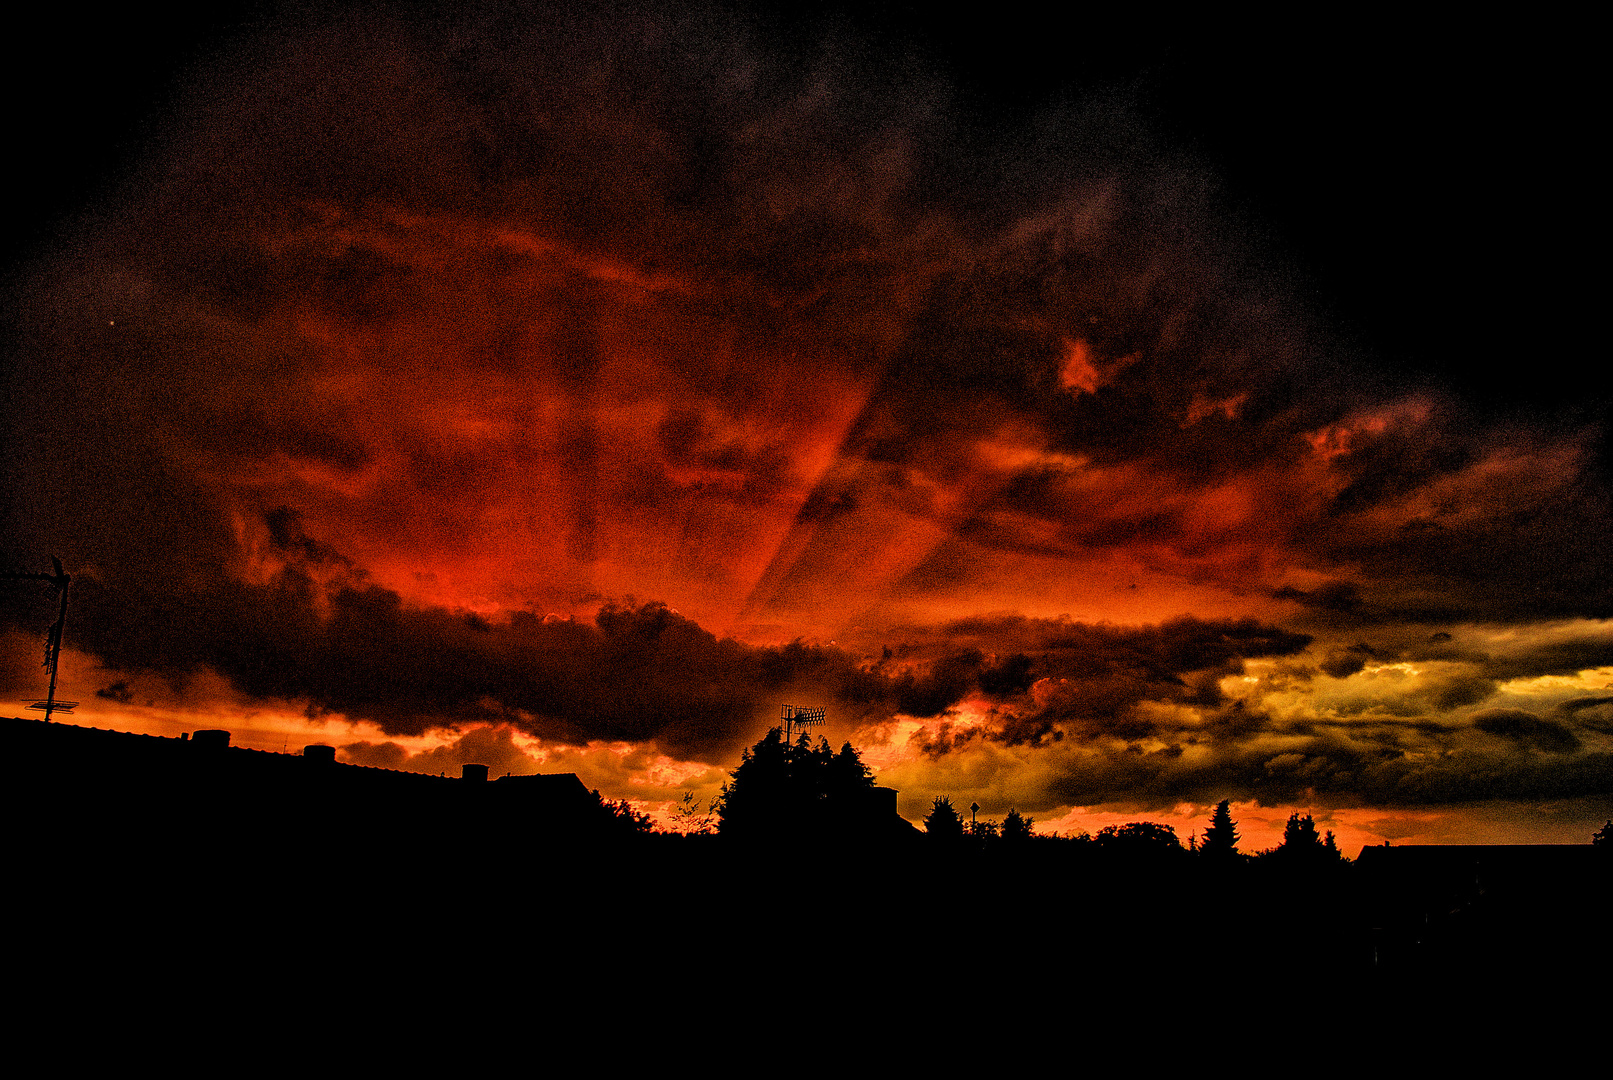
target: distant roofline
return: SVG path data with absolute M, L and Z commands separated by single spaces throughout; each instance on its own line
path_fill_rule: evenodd
M 178 736 L 167 736 L 47 720 L 41 717 L 0 717 L 0 723 L 13 723 L 68 732 L 80 732 L 86 735 L 111 736 L 127 739 L 146 739 L 172 743 L 189 743 L 194 732 L 185 732 Z M 368 765 L 347 761 L 336 760 L 326 763 L 325 767 L 338 767 L 399 776 L 419 777 L 430 780 L 444 780 L 461 783 L 461 777 L 449 775 L 443 772 L 433 773 Z M 300 760 L 306 756 L 300 751 L 295 753 L 260 749 L 232 744 L 219 748 L 233 754 L 248 754 Z M 489 779 L 507 779 L 576 777 L 580 785 L 581 779 L 574 772 L 559 773 L 510 774 Z M 194 731 L 228 730 L 217 728 L 198 728 Z

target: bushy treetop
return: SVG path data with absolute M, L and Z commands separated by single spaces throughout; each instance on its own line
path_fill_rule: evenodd
M 723 789 L 717 805 L 719 833 L 732 834 L 781 827 L 806 826 L 824 803 L 874 786 L 872 775 L 848 741 L 836 754 L 822 738 L 815 747 L 805 733 L 793 744 L 784 741 L 782 729 L 774 727 L 755 745 L 743 753 L 741 763 Z
M 959 813 L 952 803 L 949 796 L 939 796 L 934 799 L 931 810 L 924 820 L 924 829 L 927 835 L 942 841 L 958 841 L 962 839 L 964 831 L 964 824 Z
M 1240 836 L 1230 815 L 1230 800 L 1222 800 L 1216 807 L 1212 815 L 1211 823 L 1205 832 L 1199 848 L 1200 854 L 1212 860 L 1232 860 L 1238 858 L 1237 844 Z
M 1099 830 L 1093 841 L 1102 849 L 1138 854 L 1180 850 L 1181 846 L 1173 827 L 1153 822 L 1140 821 L 1107 826 Z

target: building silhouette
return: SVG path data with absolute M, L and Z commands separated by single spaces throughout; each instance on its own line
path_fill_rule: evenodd
M 313 745 L 296 755 L 231 746 L 229 732 L 212 728 L 173 738 L 74 726 L 32 719 L 0 718 L 0 742 L 11 765 L 8 798 L 14 821 L 27 822 L 27 835 L 57 858 L 65 851 L 100 851 L 125 860 L 138 851 L 157 857 L 179 845 L 215 853 L 275 850 L 314 864 L 338 851 L 396 852 L 447 845 L 462 850 L 517 840 L 575 843 L 599 839 L 616 827 L 616 818 L 574 773 L 488 778 L 488 766 L 466 764 L 457 778 L 338 763 L 333 746 Z

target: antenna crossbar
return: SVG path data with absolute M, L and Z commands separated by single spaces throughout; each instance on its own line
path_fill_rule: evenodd
M 818 707 L 802 707 L 784 704 L 781 708 L 781 718 L 785 726 L 785 739 L 787 743 L 793 740 L 796 728 L 804 728 L 826 723 L 826 710 Z

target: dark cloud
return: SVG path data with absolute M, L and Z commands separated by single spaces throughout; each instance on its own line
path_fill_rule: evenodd
M 1588 669 L 1613 666 L 1613 642 L 1608 636 L 1587 630 L 1584 634 L 1571 634 L 1505 655 L 1485 657 L 1481 664 L 1486 675 L 1497 680 L 1553 675 L 1573 675 Z
M 947 653 L 930 665 L 927 673 L 921 679 L 906 673 L 898 683 L 898 704 L 901 712 L 920 717 L 934 716 L 957 702 L 977 684 L 978 676 L 985 662 L 985 656 L 976 649 Z
M 1010 746 L 1026 745 L 1037 748 L 1064 740 L 1066 731 L 1057 724 L 1059 717 L 1047 712 L 1024 715 L 1010 712 L 994 715 L 995 724 L 982 731 L 989 739 Z M 1128 737 L 1116 729 L 1116 734 L 1121 737 Z
M 979 648 L 946 652 L 930 664 L 924 677 L 901 677 L 903 712 L 918 717 L 936 716 L 974 689 L 995 702 L 982 727 L 927 729 L 914 737 L 919 750 L 934 757 L 974 738 L 1035 747 L 1073 735 L 1080 741 L 1111 739 L 1136 740 L 1158 735 L 1158 722 L 1135 710 L 1143 701 L 1217 706 L 1210 728 L 1225 733 L 1249 733 L 1263 723 L 1253 711 L 1244 713 L 1241 701 L 1226 705 L 1215 682 L 1220 676 L 1241 672 L 1244 659 L 1296 655 L 1311 639 L 1246 620 L 1177 619 L 1158 626 L 1122 627 L 1009 616 L 963 619 L 932 631 L 942 642 L 976 642 L 1009 652 L 992 664 Z M 904 652 L 911 657 L 924 650 L 910 646 Z
M 1182 673 L 1225 668 L 1233 661 L 1246 658 L 1295 655 L 1309 645 L 1312 638 L 1250 619 L 1207 620 L 1185 616 L 1150 626 L 1120 626 L 1079 622 L 1068 617 L 1041 619 L 1018 615 L 983 615 L 954 620 L 928 631 L 940 640 L 969 643 L 996 653 L 1037 652 L 1057 657 L 1073 671 L 1099 669 L 1113 658 L 1129 659 L 1151 671 Z
M 1496 682 L 1492 679 L 1477 675 L 1458 673 L 1428 680 L 1432 685 L 1420 696 L 1431 699 L 1434 709 L 1445 712 L 1476 704 L 1495 694 L 1497 689 Z
M 95 696 L 123 704 L 128 704 L 134 700 L 134 695 L 127 681 L 119 680 L 111 685 L 97 690 Z
M 1608 494 L 1595 463 L 1596 432 L 1588 430 L 1565 438 L 1555 431 L 1489 430 L 1474 417 L 1435 409 L 1418 419 L 1408 433 L 1387 432 L 1360 440 L 1372 452 L 1369 470 L 1397 470 L 1403 457 L 1409 461 L 1393 481 L 1380 475 L 1350 496 L 1348 505 L 1335 504 L 1305 537 L 1305 545 L 1332 562 L 1354 563 L 1373 584 L 1352 616 L 1359 622 L 1444 621 L 1525 622 L 1538 619 L 1574 617 L 1606 618 L 1613 613 L 1613 583 L 1606 556 L 1611 542 Z M 1464 441 L 1469 447 L 1434 467 L 1405 448 L 1405 439 Z M 1333 468 L 1353 473 L 1356 450 L 1335 457 Z M 1376 456 L 1380 440 L 1389 444 L 1383 457 Z
M 294 512 L 276 509 L 263 522 L 280 567 L 259 584 L 233 575 L 234 560 L 208 568 L 191 558 L 183 593 L 133 569 L 103 571 L 75 585 L 75 645 L 117 672 L 153 671 L 179 684 L 204 669 L 221 674 L 250 699 L 306 701 L 314 713 L 374 721 L 386 733 L 416 735 L 435 729 L 500 722 L 559 742 L 654 741 L 672 754 L 721 757 L 754 738 L 781 693 L 802 691 L 824 695 L 844 717 L 878 719 L 895 711 L 934 717 L 976 691 L 1011 703 L 987 737 L 1014 745 L 1055 742 L 1071 731 L 1141 737 L 1151 730 L 1126 709 L 1150 698 L 1188 700 L 1203 690 L 1186 676 L 1235 670 L 1243 657 L 1292 654 L 1308 640 L 1247 620 L 1176 620 L 1159 627 L 1090 626 L 1065 620 L 976 619 L 935 632 L 937 640 L 977 638 L 1022 646 L 995 660 L 975 648 L 952 649 L 925 663 L 911 648 L 897 671 L 867 666 L 842 649 L 800 644 L 761 648 L 717 637 L 659 603 L 603 607 L 591 623 L 516 612 L 497 622 L 466 613 L 408 604 L 396 593 L 347 572 L 352 560 L 306 533 Z M 1043 686 L 1041 707 L 1026 706 Z
M 1416 678 L 1409 693 L 1349 710 L 1332 701 L 1326 714 L 1274 714 L 1260 699 L 1203 700 L 1188 708 L 1170 708 L 1191 701 L 1184 687 L 1172 693 L 1156 685 L 1121 694 L 1097 680 L 1039 684 L 1036 709 L 1011 701 L 972 718 L 931 723 L 913 735 L 913 749 L 936 760 L 951 754 L 973 754 L 971 769 L 994 768 L 984 746 L 1025 747 L 1035 752 L 1035 782 L 1012 787 L 1019 804 L 1045 812 L 1058 806 L 1126 803 L 1164 810 L 1183 801 L 1211 802 L 1231 794 L 1265 805 L 1448 806 L 1498 799 L 1529 801 L 1603 796 L 1613 777 L 1613 757 L 1574 731 L 1613 731 L 1597 714 L 1606 699 L 1590 697 L 1582 708 L 1562 708 L 1563 719 L 1544 719 L 1521 709 L 1491 709 L 1464 722 L 1430 715 L 1429 709 L 1459 708 L 1494 692 L 1489 679 Z
M 1446 426 L 1406 425 L 1389 425 L 1373 437 L 1359 440 L 1348 454 L 1348 481 L 1327 506 L 1326 516 L 1336 519 L 1344 518 L 1426 487 L 1440 478 L 1455 475 L 1473 464 L 1478 449 L 1463 443 L 1458 432 Z
M 1550 720 L 1545 720 L 1523 710 L 1509 709 L 1493 709 L 1476 714 L 1473 718 L 1474 726 L 1479 730 L 1514 741 L 1520 745 L 1552 753 L 1569 753 L 1581 748 L 1581 742 L 1564 724 Z
M 1333 612 L 1348 613 L 1358 611 L 1362 602 L 1358 586 L 1349 582 L 1333 582 L 1308 591 L 1285 585 L 1272 593 L 1274 598 L 1293 600 L 1306 606 Z
M 270 542 L 275 549 L 291 557 L 316 566 L 329 563 L 352 569 L 352 562 L 335 550 L 332 546 L 309 537 L 304 530 L 302 515 L 288 507 L 278 507 L 264 516 Z
M 262 586 L 222 578 L 206 589 L 164 602 L 159 590 L 124 590 L 88 581 L 78 596 L 77 645 L 120 671 L 154 670 L 179 681 L 206 668 L 227 677 L 240 692 L 257 699 L 307 700 L 316 710 L 374 722 L 388 733 L 415 735 L 433 729 L 500 721 L 557 741 L 579 743 L 595 740 L 655 741 L 672 754 L 724 756 L 756 737 L 777 696 L 787 690 L 822 693 L 857 708 L 857 698 L 878 698 L 885 687 L 840 650 L 805 646 L 757 648 L 718 638 L 660 604 L 603 608 L 592 624 L 519 613 L 499 623 L 439 608 L 413 607 L 380 586 L 321 585 L 297 567 L 287 567 Z
M 1613 704 L 1613 696 L 1594 696 L 1574 699 L 1563 703 L 1558 707 L 1563 711 L 1572 714 L 1577 713 L 1582 710 L 1600 707 Z
M 1345 678 L 1362 670 L 1370 660 L 1378 658 L 1376 651 L 1364 643 L 1358 643 L 1345 649 L 1335 651 L 1319 665 L 1322 671 L 1335 678 Z
M 1613 697 L 1592 697 L 1573 700 L 1559 704 L 1556 711 L 1561 715 L 1570 719 L 1573 726 L 1587 731 L 1598 732 L 1604 735 L 1613 735 Z
M 1480 802 L 1493 799 L 1542 800 L 1604 795 L 1613 779 L 1613 755 L 1597 752 L 1568 755 L 1562 748 L 1528 754 L 1484 752 L 1472 749 L 1412 754 L 1390 745 L 1320 736 L 1278 753 L 1255 744 L 1224 746 L 1208 754 L 1188 746 L 1185 752 L 1141 752 L 1127 747 L 1095 748 L 1057 761 L 1057 775 L 1038 796 L 1047 805 L 1089 805 L 1138 799 L 1162 809 L 1184 800 L 1207 802 L 1219 793 L 1233 792 L 1267 806 L 1322 804 L 1330 805 L 1433 806 Z
M 1023 653 L 1016 653 L 1002 659 L 996 664 L 979 672 L 978 683 L 981 690 L 989 696 L 1001 698 L 1024 692 L 1030 688 L 1034 681 L 1035 660 Z

